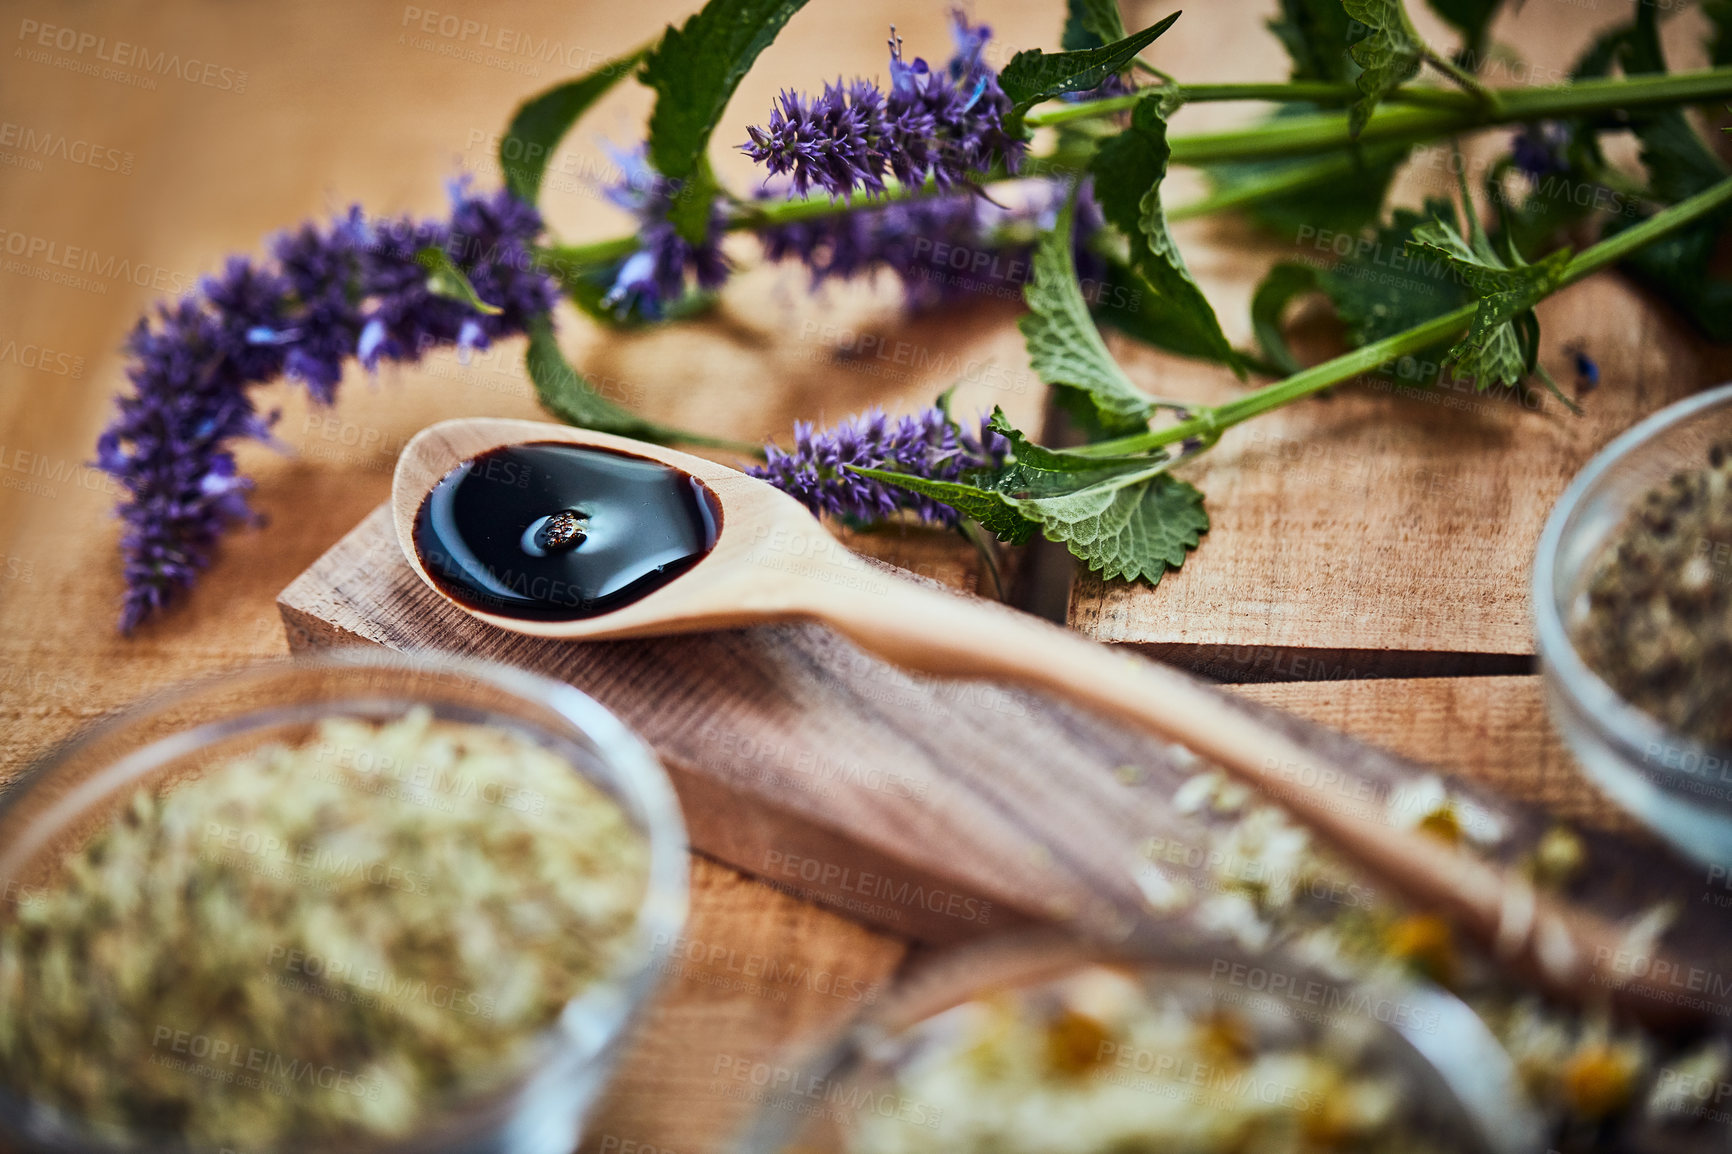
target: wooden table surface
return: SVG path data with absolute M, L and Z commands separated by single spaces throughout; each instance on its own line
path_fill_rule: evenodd
M 286 453 L 253 444 L 240 452 L 269 530 L 233 535 L 188 606 L 124 640 L 113 629 L 120 591 L 112 483 L 87 465 L 123 375 L 118 343 L 143 309 L 286 225 L 358 202 L 373 212 L 440 213 L 445 180 L 463 172 L 493 182 L 492 141 L 521 97 L 642 42 L 688 10 L 688 1 L 490 6 L 313 3 L 239 6 L 207 0 L 124 6 L 30 0 L 8 8 L 0 107 L 0 781 L 88 721 L 167 683 L 287 651 L 273 600 L 284 586 L 387 495 L 395 451 L 424 424 L 459 415 L 536 416 L 515 341 L 464 366 L 448 355 L 373 379 L 352 371 L 334 408 L 319 411 L 289 384 L 267 390 Z M 1377 395 L 1318 401 L 1233 434 L 1203 477 L 1216 527 L 1182 573 L 1154 591 L 1077 581 L 1069 600 L 1077 628 L 1207 668 L 1265 699 L 1545 801 L 1576 820 L 1616 822 L 1551 738 L 1525 658 L 1526 557 L 1550 500 L 1588 452 L 1645 410 L 1726 376 L 1726 366 L 1626 284 L 1608 280 L 1576 289 L 1543 310 L 1554 373 L 1566 340 L 1585 339 L 1607 377 L 1583 421 L 1488 404 L 1447 410 Z M 832 420 L 872 402 L 906 409 L 929 400 L 950 378 L 858 351 L 863 333 L 964 358 L 963 407 L 1004 405 L 1020 423 L 1036 423 L 1044 405 L 1006 304 L 935 318 L 903 318 L 887 288 L 835 290 L 815 302 L 795 269 L 751 272 L 730 291 L 718 316 L 699 325 L 619 337 L 571 322 L 564 341 L 580 366 L 632 406 L 658 418 L 743 439 L 785 435 L 795 417 Z M 767 984 L 738 973 L 739 958 L 761 957 L 872 987 L 892 979 L 906 945 L 699 859 L 687 951 L 587 1146 L 593 1149 L 713 1150 L 749 1105 L 714 1075 L 720 1062 L 771 1061 L 860 1008 L 815 983 Z M 949 40 L 939 5 L 814 2 L 741 85 L 717 141 L 736 142 L 781 86 L 882 71 L 885 28 L 894 22 L 912 51 L 943 57 Z M 547 193 L 553 227 L 577 241 L 615 234 L 626 222 L 596 191 L 610 170 L 602 142 L 634 142 L 648 106 L 644 92 L 626 84 L 581 128 Z M 1195 80 L 1264 80 L 1283 67 L 1259 3 L 1218 0 L 1192 8 L 1158 48 L 1163 63 Z M 1257 270 L 1292 246 L 1253 241 L 1235 224 L 1198 222 L 1182 230 L 1188 256 L 1238 338 Z M 1544 80 L 1624 5 L 1531 0 L 1505 32 Z M 863 547 L 955 584 L 977 580 L 973 559 L 950 540 L 916 532 L 866 537 Z M 1058 17 L 1050 2 L 980 0 L 1003 45 L 1052 47 Z M 1132 349 L 1132 373 L 1155 393 L 1210 396 L 1236 387 L 1221 374 Z M 509 56 L 421 26 L 428 12 L 514 28 L 546 58 Z M 101 64 L 92 44 L 127 42 L 182 60 L 179 74 Z M 114 157 L 115 172 L 9 146 L 16 129 Z M 47 259 L 51 245 L 100 253 L 96 271 L 66 284 Z M 718 149 L 721 177 L 741 189 L 756 178 L 742 155 Z M 1126 23 L 1142 27 L 1172 7 L 1128 0 Z M 1183 113 L 1194 127 L 1244 112 L 1210 107 Z M 1694 16 L 1669 27 L 1686 62 Z M 1436 191 L 1435 173 L 1407 181 L 1404 196 Z

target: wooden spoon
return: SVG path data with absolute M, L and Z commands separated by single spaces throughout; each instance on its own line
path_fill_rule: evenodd
M 534 621 L 488 613 L 454 601 L 467 612 L 505 630 L 551 639 L 592 640 L 653 636 L 795 620 L 817 620 L 894 664 L 934 675 L 1009 680 L 1059 696 L 1182 744 L 1258 788 L 1419 902 L 1445 911 L 1553 992 L 1577 1001 L 1635 1000 L 1648 1016 L 1677 1020 L 1676 1007 L 1650 998 L 1631 999 L 1640 984 L 1612 972 L 1612 959 L 1625 959 L 1624 931 L 1601 917 L 1537 891 L 1525 878 L 1438 839 L 1394 823 L 1376 788 L 1296 740 L 1234 708 L 1226 694 L 1175 669 L 1093 643 L 1065 629 L 1008 608 L 902 580 L 869 565 L 834 539 L 804 506 L 767 483 L 697 456 L 616 436 L 562 425 L 503 419 L 461 419 L 431 425 L 406 445 L 395 468 L 392 503 L 398 539 L 411 566 L 428 585 L 445 596 L 424 568 L 412 541 L 416 513 L 429 491 L 458 465 L 490 449 L 512 444 L 556 442 L 615 451 L 664 463 L 698 478 L 718 499 L 722 512 L 718 543 L 693 569 L 640 600 L 599 616 L 578 620 Z M 1332 783 L 1327 791 L 1296 785 L 1317 780 Z

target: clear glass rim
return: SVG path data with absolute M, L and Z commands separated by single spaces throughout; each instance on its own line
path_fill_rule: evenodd
M 1571 706 L 1627 754 L 1639 756 L 1654 745 L 1725 754 L 1676 732 L 1625 699 L 1583 660 L 1570 637 L 1557 598 L 1558 557 L 1563 541 L 1584 501 L 1613 467 L 1656 437 L 1715 408 L 1732 405 L 1732 383 L 1727 383 L 1666 406 L 1630 427 L 1607 444 L 1584 466 L 1559 498 L 1545 524 L 1536 549 L 1530 592 L 1536 650 L 1543 674 Z M 1662 764 L 1652 768 L 1659 779 L 1676 773 Z
M 436 651 L 410 652 L 347 646 L 312 655 L 266 660 L 206 674 L 148 694 L 85 727 L 35 758 L 0 796 L 0 824 L 54 771 L 83 751 L 168 708 L 189 703 L 238 678 L 267 680 L 323 670 L 374 670 L 474 680 L 555 714 L 592 742 L 638 810 L 650 848 L 649 876 L 634 926 L 631 945 L 608 972 L 570 999 L 536 1042 L 543 1059 L 515 1072 L 505 1085 L 457 1106 L 431 1112 L 430 1127 L 478 1113 L 509 1116 L 518 1098 L 542 1078 L 596 1055 L 621 1033 L 657 985 L 688 912 L 689 856 L 683 814 L 664 767 L 645 741 L 597 701 L 569 684 L 499 663 Z M 266 707 L 214 718 L 150 742 L 114 763 L 144 773 L 217 737 L 242 733 L 266 717 L 282 717 L 307 707 Z M 356 1151 L 428 1151 L 429 1131 L 420 1129 L 404 1137 L 354 1145 Z M 579 1035 L 574 1024 L 587 1017 L 606 1024 L 603 1044 Z M 79 1149 L 99 1138 L 82 1132 L 65 1136 Z M 91 1149 L 140 1149 L 130 1141 Z M 27 1103 L 0 1086 L 0 1096 L 19 1104 Z M 348 1144 L 322 1143 L 324 1149 L 347 1150 Z M 15 847 L 7 846 L 0 859 L 15 856 Z M 149 1142 L 161 1136 L 138 1135 Z

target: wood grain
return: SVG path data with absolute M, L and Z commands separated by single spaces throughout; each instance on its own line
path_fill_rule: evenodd
M 280 603 L 293 647 L 361 641 L 405 649 L 433 646 L 523 665 L 577 685 L 617 712 L 657 748 L 680 790 L 694 845 L 719 859 L 880 926 L 923 940 L 956 940 L 1029 918 L 1110 917 L 1137 894 L 1123 854 L 1143 822 L 1161 819 L 1125 806 L 1125 789 L 1110 772 L 1128 759 L 1158 763 L 1178 774 L 1163 743 L 1091 729 L 1080 714 L 986 683 L 942 683 L 910 676 L 863 654 L 815 625 L 785 625 L 635 642 L 572 643 L 542 640 L 491 628 L 443 602 L 410 572 L 382 508 L 283 593 Z M 1082 836 L 1064 844 L 1050 834 L 1067 826 L 1094 834 L 1104 812 L 1118 837 Z M 1052 772 L 1059 765 L 1076 766 L 1075 775 Z
M 673 953 L 654 1006 L 637 1031 L 617 1077 L 588 1126 L 582 1149 L 590 1154 L 611 1154 L 647 1147 L 676 1154 L 723 1150 L 753 1109 L 751 1076 L 786 1067 L 801 1047 L 832 1032 L 883 995 L 907 948 L 900 939 L 873 932 L 836 914 L 776 892 L 699 856 L 693 860 L 691 918 Z
M 77 729 L 165 685 L 286 652 L 275 596 L 387 495 L 396 451 L 426 423 L 468 414 L 541 417 L 522 369 L 522 341 L 508 341 L 463 363 L 447 353 L 373 377 L 352 369 L 333 408 L 316 407 L 291 383 L 260 390 L 260 408 L 280 411 L 278 448 L 242 445 L 239 459 L 268 528 L 233 533 L 185 606 L 127 639 L 114 632 L 121 588 L 114 485 L 85 465 L 125 383 L 120 343 L 140 315 L 237 253 L 260 254 L 274 232 L 358 202 L 377 214 L 445 212 L 444 182 L 459 171 L 496 185 L 495 142 L 518 100 L 640 43 L 697 8 L 690 0 L 621 6 L 521 0 L 497 12 L 458 10 L 555 47 L 556 59 L 485 60 L 444 52 L 457 42 L 408 28 L 409 7 L 310 0 L 293 8 L 175 0 L 149 7 L 27 3 L 9 7 L 0 119 L 27 132 L 113 148 L 126 159 L 125 173 L 48 157 L 40 168 L 0 163 L 0 226 L 9 234 L 80 247 L 133 270 L 82 288 L 41 279 L 52 267 L 38 258 L 0 271 L 0 787 Z M 741 280 L 714 319 L 678 329 L 616 335 L 562 316 L 564 347 L 611 398 L 655 417 L 738 438 L 786 437 L 796 418 L 834 420 L 871 403 L 906 412 L 963 376 L 970 408 L 1000 403 L 1032 423 L 1043 402 L 1005 303 L 910 320 L 889 285 L 810 293 L 801 269 L 767 269 Z M 741 1103 L 711 1098 L 699 1080 L 710 1052 L 767 1057 L 784 1038 L 827 1027 L 840 1002 L 794 988 L 785 1001 L 680 975 L 667 985 L 652 1059 L 635 1058 L 598 1127 L 679 1154 L 721 1149 Z M 854 922 L 705 861 L 694 864 L 691 933 L 738 951 L 866 978 L 886 976 L 902 947 Z M 740 140 L 783 85 L 882 71 L 884 28 L 895 21 L 913 45 L 947 45 L 944 10 L 873 4 L 836 7 L 792 23 L 742 88 L 718 139 Z M 616 175 L 603 146 L 640 138 L 648 94 L 624 84 L 555 158 L 544 199 L 558 234 L 580 242 L 630 229 L 630 220 L 598 195 Z M 165 77 L 145 89 L 12 55 L 25 19 L 247 73 L 245 92 Z M 946 533 L 895 528 L 854 544 L 961 586 L 976 581 L 974 552 Z M 1007 43 L 1043 43 L 1051 21 L 1046 3 L 1019 0 L 991 14 Z M 751 188 L 756 176 L 742 156 L 718 147 L 716 165 L 734 188 Z
M 1071 623 L 1098 640 L 1129 644 L 1228 681 L 1520 672 L 1533 651 L 1527 605 L 1531 557 L 1546 515 L 1565 485 L 1598 448 L 1640 417 L 1732 374 L 1727 353 L 1708 349 L 1638 290 L 1614 276 L 1582 282 L 1541 307 L 1542 324 L 1554 362 L 1563 343 L 1581 341 L 1596 352 L 1605 381 L 1577 419 L 1552 401 L 1533 411 L 1513 402 L 1445 391 L 1424 399 L 1359 388 L 1268 415 L 1233 429 L 1197 468 L 1194 480 L 1206 494 L 1214 525 L 1195 554 L 1156 588 L 1080 577 L 1072 592 Z
M 1348 733 L 1403 756 L 1431 762 L 1570 823 L 1618 832 L 1641 841 L 1645 836 L 1636 823 L 1587 781 L 1547 718 L 1542 680 L 1536 676 L 1480 677 L 1364 680 L 1321 683 L 1270 683 L 1233 686 L 1234 692 Z
M 11 17 L 50 22 L 247 72 L 244 93 L 167 80 L 148 90 L 10 57 L 0 76 L 5 120 L 118 148 L 130 156 L 126 174 L 50 159 L 42 170 L 0 167 L 4 228 L 128 261 L 145 273 L 85 291 L 25 273 L 0 274 L 0 346 L 48 348 L 77 359 L 77 374 L 58 374 L 0 355 L 0 549 L 0 778 L 10 779 L 40 752 L 106 712 L 171 682 L 284 652 L 276 595 L 387 495 L 394 454 L 416 430 L 445 417 L 479 414 L 538 417 L 512 341 L 463 365 L 445 354 L 374 380 L 352 371 L 334 409 L 313 408 L 297 386 L 275 386 L 260 395 L 289 453 L 246 445 L 240 457 L 269 530 L 234 535 L 186 607 L 128 640 L 112 633 L 120 589 L 112 486 L 83 466 L 124 382 L 119 340 L 163 289 L 152 281 L 158 270 L 183 286 L 233 252 L 261 253 L 265 236 L 356 201 L 379 213 L 443 211 L 442 181 L 459 170 L 493 182 L 492 141 L 524 95 L 642 42 L 695 7 L 687 0 L 620 6 L 521 0 L 510 7 L 511 27 L 570 52 L 565 59 L 508 68 L 443 52 L 406 27 L 408 8 L 323 1 L 238 7 L 216 0 L 169 0 L 148 7 L 24 4 Z M 1031 426 L 1040 403 L 1006 304 L 910 320 L 885 285 L 812 295 L 798 270 L 768 271 L 736 286 L 713 322 L 618 336 L 568 318 L 564 339 L 576 362 L 614 398 L 655 417 L 737 437 L 784 436 L 795 418 L 834 419 L 872 402 L 910 409 L 952 382 L 946 363 L 896 354 L 899 347 L 961 355 L 967 409 L 999 402 Z M 839 74 L 882 75 L 884 27 L 896 22 L 912 50 L 941 54 L 947 38 L 943 5 L 818 4 L 792 23 L 741 87 L 717 140 L 739 140 L 784 84 L 814 85 Z M 551 221 L 559 233 L 579 242 L 614 234 L 628 223 L 596 194 L 611 174 L 601 142 L 637 140 L 647 104 L 643 91 L 624 84 L 557 158 L 547 187 Z M 1161 50 L 1198 80 L 1264 80 L 1281 68 L 1280 52 L 1260 24 L 1271 4 L 1190 5 Z M 717 892 L 716 925 L 763 925 L 764 911 L 787 909 L 791 952 L 822 958 L 860 946 L 855 928 L 749 882 L 707 886 L 701 866 L 694 889 L 694 927 Z M 1239 275 L 1245 239 L 1230 226 L 1189 226 L 1185 250 L 1232 326 L 1241 325 L 1249 278 Z M 1551 60 L 1625 12 L 1623 5 L 1528 3 L 1524 13 L 1578 24 L 1560 34 L 1523 36 L 1522 53 Z M 1053 46 L 1056 29 L 1048 0 L 997 0 L 978 9 L 1004 47 Z M 756 997 L 725 1022 L 720 1012 L 669 1016 L 668 1051 L 710 1044 L 706 1031 L 774 1031 L 779 1005 Z M 918 531 L 879 537 L 869 548 L 964 584 L 972 563 L 945 538 Z M 641 1093 L 609 1124 L 619 1136 L 669 1135 L 689 1107 L 682 1099 Z M 1132 370 L 1152 389 L 1186 388 L 1184 373 L 1153 359 Z M 718 148 L 716 166 L 734 188 L 749 189 L 757 176 L 735 151 Z M 1404 728 L 1398 711 L 1347 717 L 1379 727 L 1362 735 L 1395 745 Z M 1186 110 L 1188 126 L 1223 124 L 1246 111 L 1220 106 Z M 1127 22 L 1146 25 L 1168 9 L 1142 1 L 1125 5 Z M 1506 763 L 1507 729 L 1489 733 L 1488 773 Z M 690 1146 L 662 1145 L 674 1154 L 718 1148 L 692 1133 Z M 1226 526 L 1225 495 L 1210 491 L 1218 526 Z M 1689 16 L 1668 22 L 1668 36 L 1691 34 Z M 1230 387 L 1214 375 L 1198 389 Z
M 1414 901 L 1446 912 L 1470 936 L 1496 942 L 1507 965 L 1531 970 L 1553 993 L 1573 994 L 1590 980 L 1592 959 L 1612 955 L 1625 937 L 1625 929 L 1535 893 L 1526 875 L 1504 871 L 1453 845 L 1420 836 L 1390 820 L 1389 801 L 1353 770 L 1358 751 L 1339 761 L 1328 758 L 1317 741 L 1297 740 L 1291 724 L 1273 724 L 1220 691 L 1162 664 L 1129 658 L 1064 629 L 985 600 L 956 595 L 931 584 L 888 578 L 831 539 L 808 511 L 789 496 L 724 465 L 674 450 L 564 425 L 471 417 L 430 426 L 405 446 L 394 474 L 391 514 L 400 556 L 426 587 L 493 630 L 548 642 L 610 641 L 694 634 L 806 621 L 823 624 L 853 645 L 901 669 L 948 679 L 990 678 L 1066 701 L 1097 717 L 1174 742 L 1272 797 L 1370 872 L 1402 888 Z M 436 485 L 499 446 L 557 441 L 652 460 L 685 472 L 708 491 L 721 531 L 713 547 L 682 577 L 604 614 L 530 621 L 451 597 L 437 578 L 450 559 L 422 550 L 415 525 Z M 1036 831 L 1038 841 L 1055 850 L 1091 836 L 1087 828 L 1057 826 Z M 1311 766 L 1328 789 L 1295 788 L 1291 767 Z M 1511 926 L 1508 912 L 1519 905 L 1527 911 L 1519 928 Z M 419 637 L 437 643 L 442 635 L 430 622 Z
M 576 685 L 616 712 L 658 751 L 679 792 L 695 847 L 730 864 L 868 922 L 924 942 L 952 942 L 1024 920 L 1063 921 L 1083 932 L 1113 936 L 1154 921 L 1176 933 L 1195 932 L 1187 913 L 1152 912 L 1136 879 L 1148 844 L 1208 845 L 1207 829 L 1172 805 L 1173 793 L 1198 766 L 1184 751 L 1034 694 L 1013 693 L 986 682 L 914 680 L 818 626 L 770 626 L 678 637 L 597 643 L 552 640 L 496 629 L 451 607 L 414 576 L 396 543 L 388 510 L 380 509 L 282 594 L 281 608 L 295 646 L 364 642 L 411 650 L 429 646 L 517 664 Z M 1282 771 L 1278 800 L 1359 805 L 1358 779 L 1380 800 L 1436 771 L 1242 696 L 1226 696 L 1246 722 L 1281 732 L 1309 752 Z M 1600 918 L 1617 923 L 1665 901 L 1712 888 L 1700 870 L 1669 858 L 1649 842 L 1588 832 L 1591 867 L 1571 896 Z M 1492 856 L 1513 868 L 1556 819 L 1459 778 L 1450 786 L 1495 815 L 1507 831 Z M 1732 955 L 1732 937 L 1705 900 L 1688 905 L 1671 941 L 1699 964 Z M 1506 711 L 1500 725 L 1536 725 L 1533 709 Z M 1192 885 L 1207 885 L 1201 856 L 1188 868 Z

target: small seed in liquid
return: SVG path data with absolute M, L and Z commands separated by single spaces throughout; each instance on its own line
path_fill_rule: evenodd
M 583 541 L 587 535 L 583 522 L 587 517 L 578 510 L 567 509 L 532 522 L 524 534 L 524 550 L 532 556 L 541 556 L 575 547 Z

